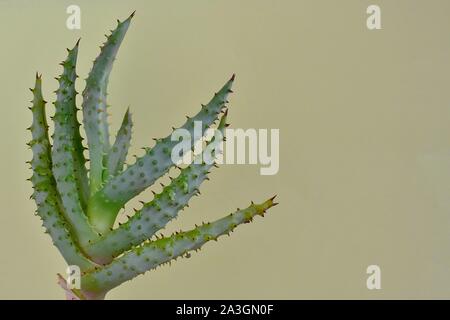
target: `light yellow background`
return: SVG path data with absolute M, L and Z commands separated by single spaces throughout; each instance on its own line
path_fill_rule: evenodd
M 126 108 L 130 105 L 135 122 L 132 153 L 141 154 L 138 148 L 152 144 L 151 138 L 165 136 L 172 126 L 182 125 L 185 114 L 193 114 L 236 71 L 237 77 L 231 102 L 230 120 L 234 128 L 280 128 L 280 172 L 274 176 L 260 176 L 258 166 L 221 166 L 202 187 L 202 193 L 165 233 L 181 227 L 187 229 L 196 223 L 215 219 L 238 207 L 278 194 L 280 205 L 263 218 L 238 228 L 231 238 L 224 237 L 217 243 L 208 244 L 201 252 L 146 274 L 112 291 L 108 297 L 117 299 L 260 298 L 292 299 L 315 298 L 450 298 L 450 36 L 449 1 L 381 1 L 256 0 L 98 1 L 44 1 L 0 0 L 0 90 L 1 112 L 0 139 L 0 299 L 61 299 L 64 295 L 56 283 L 56 273 L 65 273 L 65 264 L 33 213 L 35 206 L 29 198 L 32 186 L 25 179 L 32 175 L 25 162 L 32 157 L 26 146 L 31 115 L 28 109 L 35 71 L 41 72 L 47 100 L 53 101 L 57 82 L 53 79 L 61 70 L 58 64 L 81 35 L 78 74 L 85 78 L 104 38 L 103 34 L 136 8 L 137 14 L 120 51 L 110 81 L 111 126 L 114 133 Z M 370 31 L 365 27 L 366 7 L 374 2 L 382 8 L 382 30 Z M 66 6 L 77 3 L 82 9 L 82 29 L 74 32 L 65 28 Z M 378 264 L 382 271 L 382 290 L 369 292 L 366 287 L 366 266 Z M 139 198 L 150 199 L 149 190 Z M 80 93 L 85 81 L 80 81 L 78 85 Z

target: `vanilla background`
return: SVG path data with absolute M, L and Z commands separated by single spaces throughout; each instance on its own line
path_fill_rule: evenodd
M 0 158 L 0 299 L 63 299 L 63 293 L 56 283 L 56 273 L 65 273 L 65 263 L 33 214 L 36 205 L 29 198 L 32 191 L 28 178 L 32 173 L 24 162 L 32 158 L 25 144 L 31 137 L 25 129 L 32 121 L 28 108 L 35 71 L 42 73 L 46 100 L 53 101 L 57 83 L 54 79 L 62 70 L 57 64 L 65 58 L 66 52 L 81 37 L 78 67 L 80 93 L 105 33 L 133 11 L 137 13 L 119 52 L 110 80 L 111 133 L 114 137 L 126 108 L 130 105 L 135 123 L 131 154 L 140 154 L 139 147 L 152 145 L 152 138 L 168 135 L 171 127 L 182 125 L 185 116 L 193 114 L 236 72 L 235 92 L 230 98 L 230 122 L 234 128 L 280 128 L 280 170 L 276 176 L 261 176 L 257 165 L 222 165 L 201 188 L 202 196 L 192 200 L 190 206 L 164 233 L 193 227 L 195 223 L 214 220 L 253 201 L 260 202 L 277 193 L 280 204 L 263 218 L 237 228 L 231 237 L 206 245 L 202 251 L 139 277 L 113 290 L 107 298 L 122 299 L 308 299 L 450 298 L 450 26 L 448 1 L 324 0 L 256 0 L 48 1 L 0 0 L 0 99 L 1 103 Z M 381 5 L 383 30 L 369 31 L 366 27 L 366 9 L 371 4 Z M 82 29 L 73 31 L 66 28 L 66 7 L 72 4 L 80 5 L 82 12 Z M 380 265 L 382 273 L 382 289 L 369 291 L 366 287 L 366 267 L 372 264 Z M 151 199 L 149 189 L 139 199 Z

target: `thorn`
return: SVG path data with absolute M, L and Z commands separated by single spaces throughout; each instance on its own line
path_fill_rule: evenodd
M 233 73 L 231 79 L 230 77 L 230 81 L 234 81 L 235 79 L 235 73 Z
M 278 195 L 274 195 L 274 196 L 269 199 L 269 200 L 273 201 L 277 196 Z

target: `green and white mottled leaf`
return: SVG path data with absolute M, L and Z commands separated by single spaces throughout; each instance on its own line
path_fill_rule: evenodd
M 52 162 L 52 169 L 56 182 L 58 192 L 61 198 L 64 209 L 64 213 L 68 222 L 71 224 L 76 241 L 83 247 L 98 237 L 98 235 L 90 225 L 87 216 L 83 210 L 77 179 L 75 155 L 76 151 L 76 140 L 74 134 L 73 118 L 76 105 L 75 97 L 76 99 L 75 81 L 77 77 L 75 69 L 78 51 L 78 42 L 75 47 L 69 51 L 67 59 L 63 63 L 63 74 L 58 78 L 59 86 L 57 92 L 57 98 L 55 104 L 55 114 L 53 118 L 55 130 L 53 135 Z
M 109 264 L 100 269 L 88 271 L 82 276 L 81 283 L 82 290 L 93 292 L 106 292 L 123 283 L 160 265 L 187 254 L 191 251 L 199 249 L 207 242 L 211 240 L 216 240 L 220 236 L 232 232 L 238 225 L 251 222 L 255 215 L 264 215 L 266 210 L 275 205 L 272 198 L 261 204 L 252 204 L 248 208 L 237 211 L 225 217 L 214 222 L 204 224 L 189 231 L 176 233 L 169 237 L 161 238 L 154 241 L 147 242 L 125 253 Z
M 130 145 L 132 130 L 132 124 L 131 115 L 128 108 L 125 114 L 120 128 L 117 134 L 116 139 L 112 147 L 109 152 L 108 159 L 108 172 L 111 176 L 115 176 L 122 171 Z
M 69 265 L 77 265 L 83 270 L 94 267 L 93 263 L 84 257 L 77 245 L 72 239 L 70 228 L 61 212 L 61 203 L 56 188 L 56 184 L 52 172 L 51 147 L 48 135 L 48 127 L 46 118 L 45 105 L 42 95 L 42 82 L 41 77 L 37 76 L 33 92 L 34 96 L 32 109 L 33 118 L 33 122 L 30 128 L 32 135 L 32 139 L 29 144 L 33 153 L 33 158 L 31 162 L 33 173 L 31 180 L 34 190 L 32 197 L 35 201 L 37 206 L 37 215 L 41 218 L 43 225 L 53 242 Z
M 153 184 L 159 178 L 166 173 L 174 164 L 171 158 L 171 152 L 178 141 L 171 141 L 171 135 L 157 141 L 154 147 L 148 149 L 145 155 L 138 158 L 134 164 L 129 166 L 123 172 L 109 180 L 104 187 L 91 198 L 88 208 L 88 214 L 94 226 L 103 233 L 109 232 L 116 218 L 118 211 L 127 202 Z M 188 131 L 192 137 L 191 142 L 191 148 L 201 137 L 194 136 L 195 121 L 201 122 L 202 126 L 202 135 L 218 118 L 220 113 L 224 108 L 234 80 L 234 75 L 214 96 L 208 104 L 203 106 L 201 110 L 193 117 L 188 119 L 180 129 L 184 129 Z
M 138 210 L 128 221 L 93 243 L 86 249 L 90 256 L 93 256 L 100 263 L 110 262 L 115 257 L 135 246 L 152 237 L 157 231 L 162 229 L 166 226 L 168 222 L 175 218 L 182 209 L 187 206 L 189 201 L 193 196 L 198 194 L 198 190 L 202 182 L 206 179 L 209 172 L 214 165 L 214 162 L 206 164 L 204 160 L 209 149 L 205 149 L 190 165 L 183 169 L 177 177 L 173 179 L 169 185 L 165 186 L 160 194 L 155 194 L 154 199 L 143 205 L 142 209 Z M 223 115 L 217 128 L 223 137 L 227 116 Z M 214 151 L 216 147 L 222 140 L 212 139 L 208 144 L 208 148 Z
M 129 18 L 122 22 L 118 22 L 117 28 L 108 36 L 106 41 L 101 48 L 101 52 L 94 62 L 91 70 L 86 81 L 86 85 L 82 94 L 83 98 L 82 110 L 83 112 L 83 121 L 88 143 L 90 163 L 90 191 L 91 195 L 101 188 L 104 180 L 108 177 L 107 166 L 107 156 L 110 150 L 109 131 L 107 117 L 107 90 L 109 78 L 116 55 L 127 31 L 134 13 Z

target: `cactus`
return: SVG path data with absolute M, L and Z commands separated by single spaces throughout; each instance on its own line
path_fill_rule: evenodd
M 55 113 L 53 117 L 54 131 L 50 141 L 42 86 L 42 76 L 36 74 L 31 111 L 34 119 L 30 128 L 32 139 L 29 144 L 33 155 L 30 165 L 33 173 L 30 179 L 34 190 L 32 196 L 37 206 L 36 214 L 41 218 L 46 232 L 69 265 L 77 265 L 81 271 L 79 288 L 71 288 L 59 274 L 59 282 L 69 299 L 103 299 L 108 291 L 126 281 L 177 258 L 190 255 L 190 251 L 200 249 L 204 243 L 229 233 L 240 224 L 249 222 L 257 215 L 263 216 L 267 209 L 275 205 L 274 196 L 261 204 L 252 203 L 245 209 L 240 209 L 214 222 L 203 224 L 189 231 L 178 232 L 166 237 L 154 235 L 186 208 L 191 197 L 198 195 L 201 183 L 208 179 L 207 174 L 217 164 L 199 160 L 181 168 L 172 162 L 170 154 L 178 141 L 172 141 L 171 135 L 157 140 L 153 147 L 144 149 L 146 153 L 131 164 L 125 164 L 131 139 L 132 121 L 129 109 L 125 114 L 114 143 L 110 144 L 107 117 L 107 93 L 108 79 L 118 50 L 133 17 L 134 13 L 115 28 L 107 38 L 88 76 L 82 96 L 83 127 L 86 133 L 89 156 L 89 171 L 86 167 L 85 149 L 80 132 L 81 125 L 78 121 L 75 84 L 77 78 L 76 69 L 79 41 L 61 64 L 64 72 L 57 79 L 60 87 L 56 90 Z M 188 117 L 182 128 L 193 134 L 195 121 L 201 121 L 203 134 L 218 121 L 216 130 L 223 133 L 227 125 L 227 96 L 232 92 L 233 76 L 194 117 Z M 130 200 L 152 185 L 175 166 L 180 173 L 150 201 L 145 203 L 124 223 L 114 227 L 119 210 Z M 206 143 L 208 147 L 216 147 L 223 141 L 222 134 Z M 201 138 L 193 136 L 191 147 Z

